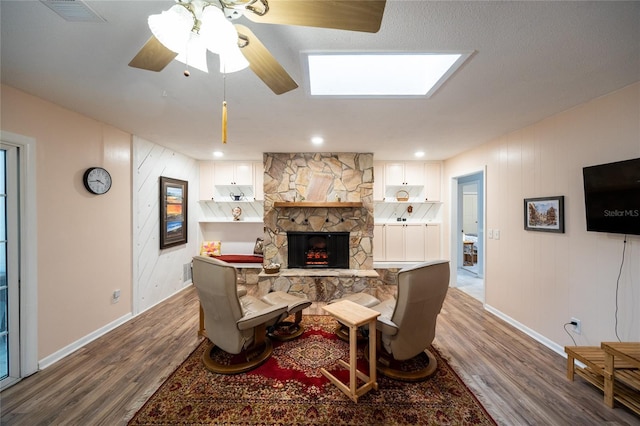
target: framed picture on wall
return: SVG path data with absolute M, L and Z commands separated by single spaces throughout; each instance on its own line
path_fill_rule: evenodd
M 564 233 L 564 196 L 554 196 L 552 197 L 545 197 L 524 199 L 524 229 L 531 231 L 553 232 L 558 233 Z
M 180 180 L 160 176 L 160 183 L 160 249 L 162 249 L 187 243 L 187 227 L 188 185 L 187 181 Z

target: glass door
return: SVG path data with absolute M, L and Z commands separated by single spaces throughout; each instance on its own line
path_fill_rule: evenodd
M 20 373 L 19 302 L 18 255 L 19 251 L 18 230 L 18 196 L 17 147 L 1 147 L 0 152 L 0 389 L 19 378 Z

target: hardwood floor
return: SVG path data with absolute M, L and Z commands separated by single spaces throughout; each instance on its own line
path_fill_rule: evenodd
M 197 345 L 198 302 L 195 289 L 191 287 L 48 368 L 35 374 L 0 394 L 1 425 L 124 425 L 146 400 Z M 581 379 L 571 382 L 566 379 L 566 360 L 484 310 L 478 301 L 456 289 L 450 289 L 443 310 L 438 319 L 437 336 L 434 344 L 449 361 L 500 425 L 640 425 L 640 418 L 623 408 L 608 409 L 604 404 L 602 393 Z M 305 313 L 322 313 L 317 303 Z

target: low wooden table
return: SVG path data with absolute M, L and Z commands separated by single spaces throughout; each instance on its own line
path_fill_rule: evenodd
M 347 300 L 346 300 L 324 306 L 323 309 L 349 328 L 350 361 L 348 363 L 339 359 L 339 363 L 350 371 L 350 386 L 347 386 L 330 373 L 325 369 L 321 367 L 321 372 L 333 383 L 355 402 L 357 402 L 358 398 L 371 389 L 378 390 L 378 385 L 376 379 L 376 319 L 381 313 Z M 369 376 L 357 370 L 357 328 L 364 325 L 369 323 Z M 357 377 L 366 383 L 357 388 Z
M 602 342 L 601 347 L 605 354 L 604 377 L 604 401 L 606 405 L 613 408 L 615 399 L 635 412 L 640 414 L 640 374 L 638 369 L 640 369 L 640 342 Z M 631 392 L 620 392 L 620 389 L 616 389 L 617 384 L 616 380 L 620 381 L 631 388 Z M 622 369 L 617 363 L 631 365 L 632 368 L 626 368 Z

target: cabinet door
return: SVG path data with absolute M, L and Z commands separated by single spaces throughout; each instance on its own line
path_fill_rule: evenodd
M 384 179 L 385 185 L 389 186 L 392 185 L 396 186 L 405 184 L 404 175 L 404 163 L 386 163 L 385 168 Z
M 404 248 L 405 250 L 404 235 L 404 226 L 401 224 L 387 224 L 384 231 L 385 239 L 385 261 L 404 261 L 405 257 Z
M 440 224 L 427 224 L 425 227 L 425 260 L 435 260 L 441 258 L 440 249 Z
M 404 181 L 406 185 L 420 186 L 424 185 L 424 163 L 420 162 L 406 162 L 404 165 Z
M 254 185 L 253 183 L 254 189 L 254 196 L 255 200 L 260 201 L 264 200 L 264 166 L 262 162 L 255 162 L 253 165 L 254 170 L 253 171 Z
M 254 184 L 253 177 L 253 164 L 249 162 L 245 163 L 243 162 L 233 163 L 234 171 L 234 179 L 233 181 L 235 185 L 251 186 Z
M 374 172 L 373 195 L 373 200 L 380 201 L 384 200 L 385 194 L 384 163 L 374 162 Z
M 426 227 L 422 224 L 406 224 L 403 226 L 404 230 L 405 260 L 408 261 L 419 261 L 421 262 L 425 260 L 425 238 L 424 233 Z
M 385 257 L 385 225 L 374 225 L 373 234 L 374 235 L 373 242 L 373 261 L 382 261 L 386 260 Z
M 210 161 L 204 161 L 200 162 L 199 173 L 199 200 L 211 200 L 214 195 L 214 163 Z
M 215 185 L 233 185 L 235 180 L 234 173 L 234 164 L 231 162 L 215 162 L 214 179 Z
M 441 165 L 438 163 L 426 163 L 424 166 L 424 174 L 425 196 L 426 200 L 431 201 L 439 201 L 441 198 Z

